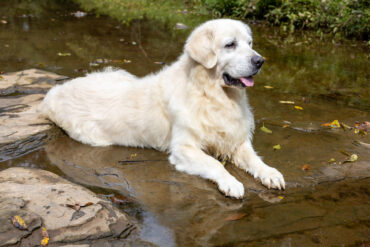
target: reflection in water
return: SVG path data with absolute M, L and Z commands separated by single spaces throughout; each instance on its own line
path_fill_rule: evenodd
M 354 141 L 370 143 L 370 135 L 362 137 L 348 130 L 323 128 L 320 124 L 337 120 L 352 126 L 357 121 L 369 121 L 369 112 L 365 110 L 370 108 L 368 57 L 367 48 L 357 43 L 338 45 L 295 34 L 295 38 L 282 36 L 276 29 L 254 25 L 254 48 L 267 58 L 263 70 L 256 78 L 256 85 L 248 91 L 257 122 L 254 147 L 264 156 L 266 163 L 279 168 L 288 182 L 287 190 L 282 194 L 266 190 L 254 179 L 228 164 L 227 169 L 247 188 L 248 194 L 244 200 L 231 200 L 220 194 L 215 185 L 203 179 L 178 172 L 167 162 L 167 155 L 154 150 L 117 147 L 90 147 L 74 141 L 64 135 L 49 143 L 43 149 L 0 164 L 0 170 L 14 166 L 35 167 L 48 170 L 93 189 L 98 193 L 115 191 L 135 199 L 141 213 L 133 215 L 142 225 L 141 237 L 163 246 L 215 246 L 219 245 L 248 246 L 319 246 L 360 245 L 369 239 L 368 225 L 370 221 L 369 202 L 369 172 L 366 167 L 370 158 L 369 148 L 363 146 L 353 145 Z M 162 67 L 162 62 L 169 63 L 175 60 L 181 52 L 188 30 L 174 30 L 166 25 L 148 20 L 133 22 L 131 26 L 123 25 L 105 17 L 98 18 L 92 15 L 77 19 L 69 14 L 78 10 L 64 3 L 61 7 L 56 1 L 27 1 L 31 7 L 7 12 L 0 9 L 1 17 L 6 19 L 8 23 L 0 26 L 0 73 L 36 67 L 73 77 L 108 66 L 120 67 L 140 76 L 156 71 Z M 344 179 L 338 170 L 352 166 L 365 168 L 351 176 L 365 178 L 352 182 L 328 183 L 327 170 L 331 171 L 330 180 Z M 340 162 L 346 159 L 339 150 L 359 154 L 359 161 L 352 164 L 332 165 L 327 162 L 331 157 Z M 297 111 L 293 106 L 278 104 L 279 100 L 293 100 L 305 110 Z M 258 130 L 262 123 L 274 132 L 270 136 Z M 228 217 L 242 213 L 246 216 L 240 220 L 228 221 Z M 311 171 L 302 171 L 301 166 L 309 162 Z M 281 150 L 273 151 L 272 145 L 281 144 Z M 9 6 L 20 1 L 2 0 Z M 71 56 L 58 56 L 59 53 L 71 53 Z M 266 89 L 264 85 L 271 85 L 273 89 Z

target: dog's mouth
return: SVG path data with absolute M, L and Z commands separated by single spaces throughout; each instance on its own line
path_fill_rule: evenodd
M 223 77 L 225 84 L 231 86 L 247 87 L 251 87 L 254 86 L 254 81 L 253 76 L 243 77 L 239 78 L 235 78 L 231 77 L 228 73 L 223 73 L 222 77 Z

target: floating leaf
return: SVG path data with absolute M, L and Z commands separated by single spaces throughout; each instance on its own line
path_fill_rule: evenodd
M 0 23 L 2 24 L 6 24 L 9 23 L 5 20 L 1 20 Z
M 284 104 L 295 104 L 295 102 L 293 101 L 279 101 L 279 103 Z
M 264 122 L 262 127 L 259 128 L 262 130 L 262 131 L 268 134 L 271 134 L 273 132 L 271 130 L 264 126 Z
M 338 120 L 335 120 L 329 123 L 325 123 L 321 125 L 325 127 L 337 128 L 341 127 L 341 126 Z
M 285 197 L 283 196 L 278 196 L 279 199 L 283 199 Z
M 334 163 L 336 160 L 333 158 L 332 157 L 329 161 L 329 163 Z
M 50 238 L 49 239 L 49 235 L 45 227 L 42 227 L 42 232 L 41 232 L 43 239 L 42 237 L 41 244 L 43 246 L 47 246 Z
M 59 51 L 57 55 L 60 56 L 71 56 L 71 53 L 65 52 L 66 53 L 60 52 Z
M 136 45 L 138 44 L 134 41 L 132 41 L 132 45 Z
M 340 150 L 341 153 L 347 156 L 349 156 L 351 155 L 347 152 L 343 150 Z
M 130 159 L 132 159 L 136 157 L 137 155 L 137 153 L 134 153 L 130 155 Z
M 243 218 L 248 214 L 244 213 L 236 213 L 238 214 L 233 214 L 228 216 L 228 217 L 225 218 L 226 221 L 234 221 L 239 220 Z
M 353 154 L 349 157 L 350 158 L 346 160 L 342 163 L 350 162 L 354 162 L 358 160 L 358 155 L 357 154 Z
M 276 144 L 278 145 L 274 145 L 273 148 L 275 150 L 280 150 L 281 148 L 280 144 Z
M 286 128 L 291 126 L 289 124 L 285 124 L 281 127 Z
M 274 87 L 267 85 L 265 85 L 264 88 L 269 89 L 273 89 Z
M 305 171 L 311 170 L 310 169 L 310 165 L 308 164 L 304 164 L 301 169 Z
M 340 127 L 344 130 L 347 131 L 345 130 L 350 130 L 353 128 L 343 123 L 340 123 Z
M 28 227 L 27 226 L 25 222 L 22 218 L 21 216 L 17 215 L 11 217 L 12 224 L 17 228 L 21 230 L 27 230 Z
M 303 110 L 303 107 L 299 106 L 294 106 L 295 109 L 299 110 Z
M 125 63 L 131 63 L 131 60 L 125 59 L 122 61 Z

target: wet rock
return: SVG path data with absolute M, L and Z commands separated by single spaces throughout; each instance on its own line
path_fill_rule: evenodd
M 26 246 L 33 245 L 41 240 L 40 227 L 41 225 L 47 229 L 50 237 L 50 243 L 62 243 L 74 242 L 82 240 L 91 240 L 107 238 L 118 238 L 127 236 L 136 228 L 125 215 L 111 205 L 111 203 L 104 201 L 88 190 L 80 186 L 73 184 L 62 178 L 52 173 L 43 170 L 23 168 L 10 168 L 0 172 L 0 196 L 2 199 L 0 205 L 0 246 L 19 243 L 22 246 Z M 11 224 L 10 217 L 15 215 L 20 215 L 25 221 L 28 227 L 25 231 L 17 229 Z M 81 209 L 77 210 L 67 206 L 67 204 L 76 204 L 81 205 Z M 76 211 L 79 212 L 79 216 L 75 218 Z
M 37 106 L 43 98 L 48 89 L 55 85 L 58 81 L 66 79 L 67 77 L 36 69 L 30 69 L 18 72 L 4 74 L 0 80 L 0 113 L 0 161 L 2 161 L 19 156 L 36 148 L 43 144 L 42 139 L 46 138 L 45 131 L 51 128 L 51 123 L 44 118 L 40 117 L 36 110 Z

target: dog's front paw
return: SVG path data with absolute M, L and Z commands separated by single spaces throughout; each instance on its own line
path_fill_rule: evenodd
M 244 187 L 242 183 L 241 183 L 233 177 L 231 175 L 230 177 L 219 182 L 218 181 L 218 186 L 219 190 L 227 196 L 233 197 L 239 199 L 243 197 L 244 195 Z
M 285 189 L 285 182 L 283 176 L 277 169 L 267 166 L 260 171 L 259 172 L 257 176 L 261 181 L 263 185 L 270 189 L 271 188 L 280 189 L 278 190 Z

